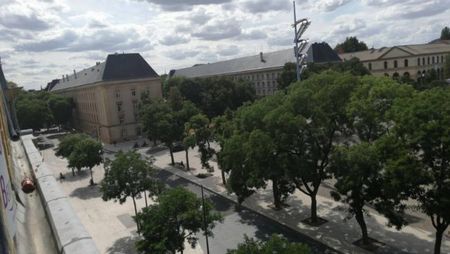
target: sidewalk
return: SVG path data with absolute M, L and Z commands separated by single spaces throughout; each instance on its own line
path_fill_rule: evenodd
M 312 227 L 302 223 L 302 219 L 309 218 L 310 212 L 309 208 L 310 198 L 297 191 L 286 200 L 290 206 L 278 212 L 268 207 L 272 202 L 272 192 L 269 184 L 267 189 L 259 191 L 245 201 L 243 205 L 248 208 L 263 214 L 285 225 L 322 242 L 335 249 L 344 253 L 372 253 L 351 244 L 361 237 L 360 229 L 354 218 L 346 220 L 346 207 L 342 204 L 324 196 L 318 196 L 318 213 L 320 217 L 328 220 L 328 222 L 319 227 Z M 407 226 L 400 231 L 387 227 L 387 220 L 373 210 L 368 209 L 369 214 L 366 218 L 370 237 L 385 244 L 373 253 L 433 253 L 434 241 L 434 232 L 411 226 Z M 235 195 L 230 195 L 222 184 L 221 174 L 216 163 L 210 162 L 215 169 L 213 176 L 203 179 L 196 177 L 197 173 L 207 173 L 201 166 L 199 156 L 196 150 L 190 149 L 189 154 L 191 170 L 186 171 L 170 167 L 170 156 L 167 150 L 151 154 L 155 159 L 155 166 L 166 169 L 178 175 L 205 186 L 207 188 L 231 199 L 236 200 Z M 441 252 L 450 254 L 450 241 L 444 237 Z M 175 162 L 185 161 L 185 152 L 174 153 Z M 144 155 L 148 157 L 147 149 L 138 149 Z M 327 191 L 326 187 L 321 187 L 323 193 Z

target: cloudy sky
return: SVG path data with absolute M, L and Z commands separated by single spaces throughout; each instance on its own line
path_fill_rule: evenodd
M 139 52 L 160 75 L 172 69 L 248 55 L 291 47 L 293 32 L 290 25 L 293 21 L 292 0 L 0 0 L 0 54 L 6 78 L 19 84 L 27 89 L 37 89 L 51 80 L 84 68 L 94 65 L 96 61 L 104 61 L 107 54 L 117 52 Z M 297 0 L 298 16 L 311 18 L 312 24 L 304 36 L 314 41 L 327 41 L 332 47 L 347 36 L 356 36 L 375 48 L 400 44 L 411 44 L 427 42 L 438 37 L 442 28 L 450 25 L 450 0 Z

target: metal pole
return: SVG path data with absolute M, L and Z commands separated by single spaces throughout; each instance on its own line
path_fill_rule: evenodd
M 203 211 L 203 215 L 204 229 L 206 241 L 207 253 L 207 254 L 211 253 L 209 251 L 209 243 L 207 233 L 206 215 L 206 209 L 205 205 L 204 194 L 203 185 L 201 185 L 202 204 Z
M 297 52 L 298 48 L 297 28 L 296 8 L 296 5 L 294 0 L 293 2 L 294 16 L 294 22 L 295 32 L 294 36 L 295 44 L 294 54 L 296 59 L 296 69 L 297 81 L 300 81 L 300 65 L 298 55 L 299 52 Z

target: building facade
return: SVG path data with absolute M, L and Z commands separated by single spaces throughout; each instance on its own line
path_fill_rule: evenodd
M 429 44 L 407 45 L 388 47 L 383 47 L 379 49 L 372 49 L 364 51 L 340 54 L 340 57 L 344 60 L 348 60 L 354 57 L 358 58 L 371 73 L 375 76 L 386 76 L 395 78 L 408 77 L 417 81 L 433 69 L 436 73 L 438 79 L 444 79 L 444 67 L 446 55 L 450 54 L 450 43 L 445 41 L 437 41 Z
M 162 97 L 161 81 L 158 75 L 144 59 L 138 54 L 114 54 L 108 56 L 105 62 L 99 63 L 94 66 L 72 74 L 63 76 L 51 91 L 58 94 L 72 98 L 75 106 L 73 117 L 75 127 L 80 130 L 93 136 L 99 137 L 103 142 L 110 143 L 119 142 L 133 139 L 141 135 L 141 129 L 138 122 L 138 105 L 142 95 L 147 94 L 152 98 L 158 98 Z
M 242 79 L 253 83 L 257 96 L 273 95 L 277 90 L 278 84 L 277 80 L 281 73 L 285 64 L 289 62 L 295 63 L 294 50 L 291 48 L 289 49 L 266 53 L 262 52 L 258 55 L 239 58 L 213 63 L 197 65 L 187 68 L 170 71 L 170 76 L 182 76 L 190 78 L 220 76 L 228 76 L 235 80 Z M 336 62 L 342 61 L 339 57 L 331 48 L 327 43 L 314 43 L 305 49 L 307 52 L 307 62 L 321 63 Z

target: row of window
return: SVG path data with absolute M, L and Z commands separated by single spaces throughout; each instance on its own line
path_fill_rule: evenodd
M 136 90 L 136 88 L 132 88 L 131 90 L 130 88 L 131 96 L 134 97 L 137 95 Z M 115 94 L 116 98 L 120 98 L 121 96 L 120 90 L 118 88 L 115 92 Z
M 440 56 L 428 56 L 427 58 L 423 57 L 421 58 L 417 58 L 417 64 L 418 66 L 422 66 L 426 65 L 435 64 L 444 63 L 444 56 L 442 55 Z M 409 67 L 409 61 L 408 59 L 404 59 L 403 62 L 403 67 Z M 399 67 L 399 63 L 398 60 L 394 60 L 393 63 L 393 68 L 397 68 Z M 384 68 L 385 70 L 390 68 L 388 61 L 384 61 Z M 368 69 L 371 70 L 372 70 L 372 63 L 368 63 Z
M 259 73 L 253 74 L 241 75 L 233 76 L 233 80 L 237 80 L 241 79 L 251 81 L 271 80 L 277 80 L 280 75 L 280 73 L 278 72 L 273 72 L 269 73 Z

